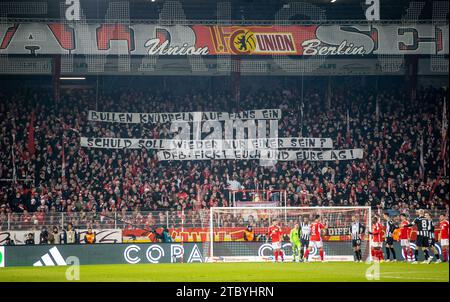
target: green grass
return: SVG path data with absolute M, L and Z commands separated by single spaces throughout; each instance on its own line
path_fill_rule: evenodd
M 213 281 L 267 281 L 276 282 L 291 281 L 295 282 L 320 281 L 366 281 L 366 270 L 371 266 L 364 263 L 333 262 L 319 263 L 287 263 L 223 263 L 161 264 L 85 265 L 80 267 L 80 281 L 178 281 L 182 282 Z M 420 264 L 414 265 L 407 263 L 381 263 L 379 271 L 381 278 L 377 281 L 392 282 L 406 281 L 415 282 L 449 282 L 449 264 Z M 0 268 L 0 281 L 66 281 L 65 274 L 67 267 L 12 267 L 8 268 Z

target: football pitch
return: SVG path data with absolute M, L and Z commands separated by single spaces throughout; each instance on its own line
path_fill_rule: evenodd
M 433 264 L 421 264 L 413 265 L 409 263 L 380 263 L 378 267 L 372 264 L 360 263 L 338 262 L 312 263 L 298 263 L 287 262 L 283 263 L 202 263 L 146 264 L 84 265 L 79 268 L 79 281 L 117 281 L 150 282 L 170 281 L 181 282 L 217 282 L 221 281 L 236 282 L 244 282 L 248 281 L 257 282 L 340 282 L 449 282 L 449 263 Z M 35 281 L 40 282 L 51 281 L 62 282 L 67 281 L 66 276 L 67 267 L 57 266 L 53 267 L 20 267 L 0 268 L 0 282 L 13 281 L 17 282 L 26 281 Z

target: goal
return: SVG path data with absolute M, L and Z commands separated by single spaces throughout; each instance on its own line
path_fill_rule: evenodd
M 307 218 L 311 223 L 317 214 L 321 216 L 322 222 L 327 221 L 327 228 L 322 237 L 325 260 L 330 261 L 354 261 L 350 228 L 352 221 L 352 216 L 356 216 L 360 222 L 366 226 L 366 232 L 363 236 L 361 246 L 363 260 L 368 260 L 370 256 L 370 242 L 368 232 L 371 221 L 371 207 L 365 207 L 244 207 L 213 207 L 210 211 L 210 220 L 208 262 L 234 262 L 273 261 L 273 252 L 270 240 L 266 242 L 268 228 L 274 219 L 278 220 L 283 231 L 284 237 L 282 244 L 286 261 L 292 260 L 292 248 L 289 238 L 290 231 L 296 222 L 303 222 Z M 314 261 L 319 260 L 319 251 L 314 248 L 310 253 L 309 260 Z M 245 236 L 246 226 L 252 226 L 253 236 Z

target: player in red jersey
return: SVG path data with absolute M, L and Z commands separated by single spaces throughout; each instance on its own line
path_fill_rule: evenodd
M 412 260 L 413 258 L 413 250 L 410 245 L 411 228 L 406 226 L 410 224 L 405 213 L 401 213 L 400 216 L 400 221 L 401 219 L 400 226 L 400 234 L 399 238 L 400 240 L 400 244 L 402 248 L 405 259 L 407 262 L 408 254 Z
M 327 228 L 326 223 L 324 224 L 323 225 L 320 221 L 320 215 L 316 215 L 315 217 L 315 221 L 310 225 L 310 239 L 308 247 L 304 255 L 304 262 L 308 261 L 308 257 L 310 252 L 312 251 L 313 247 L 316 247 L 319 251 L 319 253 L 321 261 L 324 261 L 324 255 L 322 237 L 322 232 Z
M 269 227 L 267 240 L 265 241 L 267 242 L 269 238 L 272 238 L 272 247 L 274 252 L 275 262 L 279 261 L 278 260 L 278 256 L 280 255 L 283 262 L 284 260 L 284 256 L 283 252 L 281 248 L 281 245 L 283 233 L 278 221 L 279 220 L 274 220 L 272 225 L 273 226 Z
M 442 254 L 443 262 L 446 262 L 448 258 L 449 235 L 449 222 L 444 214 L 441 214 L 439 219 L 440 221 L 439 225 L 440 229 L 439 235 L 438 238 L 440 241 L 442 249 Z M 437 262 L 441 262 L 440 258 Z
M 371 251 L 372 259 L 376 258 L 379 261 L 384 260 L 383 251 L 382 253 L 383 233 L 382 226 L 380 222 L 379 221 L 378 217 L 374 217 L 373 220 L 372 228 L 372 232 L 368 233 L 372 235 L 372 249 Z

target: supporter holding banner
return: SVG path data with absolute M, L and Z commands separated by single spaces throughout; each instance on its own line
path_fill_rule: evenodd
M 157 155 L 159 160 L 210 160 L 229 159 L 246 160 L 257 159 L 287 161 L 307 160 L 310 161 L 333 161 L 361 159 L 363 158 L 363 149 L 347 149 L 345 150 L 329 150 L 323 151 L 303 150 L 299 151 L 277 150 L 221 150 L 223 151 L 207 150 L 175 151 L 171 150 L 158 151 Z
M 0 245 L 4 244 L 8 238 L 14 241 L 14 245 L 23 245 L 27 244 L 26 240 L 31 236 L 35 239 L 34 244 L 40 244 L 39 240 L 41 231 L 37 230 L 7 230 L 9 231 L 0 232 Z M 94 229 L 92 230 L 96 235 L 96 243 L 122 243 L 122 229 Z M 50 240 L 44 244 L 66 244 L 70 243 L 62 239 L 63 237 L 68 238 L 64 236 L 65 231 L 61 231 L 58 235 L 61 239 L 56 239 L 56 235 L 52 236 L 55 240 Z M 87 232 L 87 229 L 81 229 L 77 231 L 79 240 L 75 243 L 85 244 L 84 236 Z

